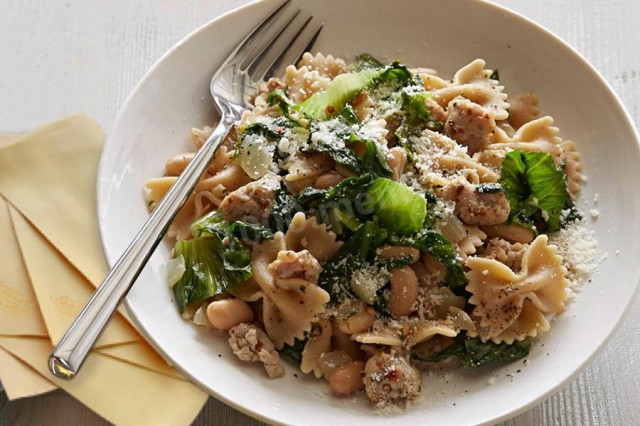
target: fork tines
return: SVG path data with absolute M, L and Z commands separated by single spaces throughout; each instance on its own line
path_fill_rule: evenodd
M 323 27 L 323 24 L 310 25 L 314 16 L 306 13 L 300 8 L 291 11 L 286 7 L 291 0 L 286 0 L 281 4 L 262 22 L 252 32 L 237 49 L 236 55 L 243 57 L 239 64 L 239 70 L 248 74 L 253 82 L 258 82 L 274 75 L 278 76 L 284 73 L 284 69 L 288 64 L 297 63 L 305 52 L 310 50 L 317 39 Z

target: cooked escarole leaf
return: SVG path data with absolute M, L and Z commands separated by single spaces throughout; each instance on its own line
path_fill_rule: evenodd
M 393 83 L 399 88 L 411 84 L 414 80 L 413 74 L 403 65 L 399 61 L 395 61 L 385 67 L 380 75 L 376 80 L 376 84 L 387 83 Z
M 218 211 L 212 211 L 191 224 L 190 230 L 193 237 L 210 236 L 215 235 L 223 239 L 227 234 L 229 230 L 229 223 L 225 220 L 223 215 Z
M 254 122 L 242 127 L 240 127 L 238 131 L 239 137 L 238 143 L 242 143 L 242 140 L 250 135 L 257 134 L 269 139 L 276 140 L 282 137 L 286 131 L 286 130 L 290 128 L 292 124 L 286 117 L 278 117 L 278 118 L 271 120 L 267 118 L 263 119 L 259 119 Z
M 401 237 L 397 235 L 389 235 L 388 242 L 393 245 L 398 245 L 414 247 L 433 256 L 447 268 L 447 274 L 445 279 L 445 283 L 449 288 L 454 289 L 464 286 L 466 283 L 466 278 L 462 267 L 456 258 L 456 255 L 452 245 L 447 239 L 435 230 L 427 229 L 419 232 L 416 236 L 408 237 Z
M 347 124 L 342 116 L 328 121 L 318 122 L 313 122 L 311 126 L 311 136 L 305 145 L 300 147 L 300 151 L 304 153 L 310 153 L 319 152 L 326 153 L 337 163 L 352 171 L 357 172 L 361 166 L 361 161 L 352 149 L 348 145 L 354 129 L 351 125 Z
M 426 215 L 426 200 L 422 195 L 414 192 L 409 188 L 401 183 L 385 178 L 376 178 L 369 187 L 367 192 L 368 196 L 367 202 L 370 202 L 381 225 L 392 232 L 401 235 L 406 235 L 414 233 L 421 229 Z
M 468 368 L 474 368 L 489 363 L 516 361 L 525 357 L 529 354 L 533 342 L 530 338 L 520 342 L 516 341 L 511 345 L 504 343 L 497 344 L 490 341 L 486 342 L 482 342 L 479 338 L 470 338 L 463 334 L 459 334 L 454 340 L 452 344 L 443 350 L 429 357 L 421 357 L 415 354 L 411 357 L 419 361 L 430 362 L 438 362 L 452 356 L 457 357 L 464 366 Z
M 236 237 L 251 243 L 258 243 L 264 240 L 273 239 L 275 235 L 273 231 L 261 225 L 239 221 L 234 221 L 229 228 L 230 233 Z
M 359 160 L 360 166 L 358 172 L 361 173 L 369 173 L 377 176 L 386 177 L 390 177 L 393 173 L 389 167 L 385 155 L 374 141 L 366 139 L 359 138 L 353 134 L 351 134 L 348 144 L 353 144 L 360 143 L 364 148 L 364 152 L 362 156 Z
M 511 210 L 509 221 L 535 227 L 538 231 L 545 232 L 557 231 L 561 226 L 561 210 L 573 207 L 568 193 L 565 174 L 562 168 L 556 166 L 552 158 L 548 153 L 536 152 L 524 152 L 520 150 L 516 150 L 507 154 L 502 164 L 500 182 L 509 201 Z
M 228 235 L 228 245 L 223 244 L 222 240 L 229 229 L 228 223 L 221 221 L 220 215 L 216 214 L 206 216 L 194 224 L 194 239 L 177 242 L 174 249 L 174 258 L 184 258 L 184 272 L 173 288 L 179 310 L 182 314 L 189 303 L 201 301 L 234 288 L 249 279 L 252 275 L 250 250 L 242 242 L 232 235 Z
M 340 113 L 346 104 L 354 99 L 360 93 L 373 84 L 383 71 L 379 69 L 365 69 L 358 72 L 341 74 L 335 77 L 326 89 L 313 95 L 300 104 L 295 107 L 309 118 L 319 120 L 325 120 L 330 118 L 335 115 Z
M 379 67 L 370 67 L 377 62 L 368 61 L 368 65 L 355 72 L 347 73 L 336 76 L 325 90 L 314 94 L 303 102 L 294 107 L 309 118 L 315 120 L 326 120 L 341 113 L 346 104 L 354 100 L 358 94 L 371 87 L 384 82 L 395 82 L 401 86 L 408 84 L 412 79 L 412 75 L 405 66 L 396 61 L 387 66 Z
M 329 190 L 306 189 L 299 196 L 298 203 L 305 208 L 314 208 L 319 214 L 320 220 L 326 223 L 330 221 L 330 215 L 336 208 L 346 226 L 351 229 L 353 225 L 359 224 L 359 219 L 363 220 L 375 219 L 384 228 L 399 235 L 408 235 L 416 232 L 422 228 L 426 217 L 426 200 L 424 196 L 414 192 L 409 188 L 401 183 L 382 177 L 375 178 L 370 174 L 364 174 L 357 177 L 352 177 L 345 179 L 333 188 Z
M 358 174 L 367 173 L 385 177 L 391 176 L 392 172 L 389 167 L 385 155 L 374 141 L 355 135 L 359 124 L 346 116 L 350 114 L 342 114 L 340 117 L 327 121 L 313 123 L 311 127 L 311 136 L 308 142 L 300 148 L 301 152 L 307 153 L 320 152 L 326 153 L 338 164 Z M 361 156 L 356 155 L 355 148 L 359 145 Z M 342 113 L 351 109 L 345 107 Z
M 347 124 L 351 126 L 355 125 L 359 125 L 360 123 L 359 119 L 357 117 L 353 108 L 350 104 L 346 104 L 342 111 L 340 115 L 341 117 L 346 123 Z
M 334 232 L 341 236 L 347 229 L 354 232 L 373 211 L 364 209 L 362 202 L 368 188 L 374 178 L 369 173 L 358 176 L 346 178 L 333 188 L 326 190 L 317 189 L 309 187 L 302 191 L 297 200 L 304 209 L 313 209 L 320 222 L 330 224 Z
M 364 174 L 360 176 L 349 177 L 343 180 L 335 186 L 329 189 L 318 189 L 310 187 L 304 189 L 300 194 L 297 201 L 301 206 L 307 209 L 312 207 L 318 209 L 332 207 L 326 204 L 341 201 L 356 201 L 356 199 L 366 193 L 370 185 L 374 180 L 373 176 L 369 174 Z
M 293 217 L 298 212 L 304 211 L 297 199 L 287 192 L 284 188 L 279 188 L 276 194 L 269 220 L 269 225 L 272 231 L 276 232 L 279 231 L 286 232 Z
M 421 83 L 403 89 L 400 95 L 401 99 L 401 109 L 403 114 L 400 125 L 396 131 L 396 135 L 400 143 L 406 150 L 410 160 L 413 160 L 413 150 L 409 141 L 411 136 L 419 136 L 422 131 L 426 128 L 434 130 L 441 130 L 442 124 L 430 119 L 430 113 L 425 104 L 425 99 L 431 95 L 423 89 Z
M 371 249 L 375 247 L 377 240 L 375 237 L 378 229 L 373 222 L 367 221 L 360 226 L 338 251 L 324 266 L 320 274 L 318 284 L 331 295 L 332 302 L 343 300 L 346 296 L 353 296 L 353 292 L 350 284 L 353 272 L 368 265 L 366 261 Z
M 384 67 L 384 64 L 369 54 L 365 53 L 357 56 L 356 60 L 354 63 L 352 70 L 356 72 L 361 71 L 367 69 L 371 69 L 380 68 Z
M 282 111 L 283 115 L 288 119 L 292 120 L 290 112 L 290 108 L 292 108 L 296 105 L 289 98 L 284 90 L 280 88 L 277 88 L 270 92 L 267 97 L 267 102 L 269 106 L 278 105 Z
M 300 364 L 302 359 L 302 353 L 306 344 L 308 339 L 301 340 L 295 339 L 293 345 L 285 344 L 283 348 L 279 352 L 279 353 L 287 356 L 293 360 L 298 364 Z

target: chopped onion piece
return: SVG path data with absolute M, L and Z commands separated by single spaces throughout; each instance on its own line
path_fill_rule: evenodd
M 440 233 L 452 243 L 456 243 L 460 241 L 466 237 L 467 233 L 465 228 L 462 222 L 454 215 L 450 213 L 440 225 L 439 228 Z
M 205 302 L 197 309 L 193 317 L 193 323 L 197 325 L 202 326 L 209 328 L 213 328 L 213 326 L 208 319 L 206 312 L 209 304 Z
M 273 153 L 274 149 L 263 136 L 257 135 L 250 135 L 244 139 L 237 158 L 239 163 L 242 168 L 251 178 L 255 180 L 260 178 L 268 173 L 273 160 Z
M 179 282 L 183 275 L 186 270 L 185 262 L 184 257 L 181 255 L 177 257 L 170 260 L 167 264 L 167 281 L 169 286 L 172 287 L 178 282 Z

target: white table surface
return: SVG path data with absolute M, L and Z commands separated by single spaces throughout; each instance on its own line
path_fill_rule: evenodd
M 166 50 L 192 30 L 221 14 L 250 1 L 243 0 L 0 0 L 0 133 L 13 133 L 26 131 L 44 122 L 81 112 L 94 117 L 108 132 L 118 110 L 140 77 Z M 640 119 L 640 0 L 501 0 L 497 2 L 525 15 L 550 29 L 578 50 L 602 73 L 622 99 L 638 126 Z M 640 425 L 640 303 L 638 295 L 628 316 L 607 347 L 579 377 L 550 399 L 507 423 L 517 425 L 584 425 Z M 58 391 L 51 394 L 10 403 L 0 394 L 0 424 L 94 424 L 102 421 L 69 397 Z M 195 424 L 259 424 L 253 420 L 210 398 Z

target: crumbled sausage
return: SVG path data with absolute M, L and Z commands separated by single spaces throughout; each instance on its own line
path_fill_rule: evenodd
M 373 405 L 377 407 L 382 407 L 390 403 L 395 404 L 416 398 L 419 394 L 421 386 L 421 374 L 416 368 L 412 366 L 406 358 L 393 353 L 380 352 L 370 357 L 366 364 L 364 372 L 365 375 L 364 380 L 366 394 Z
M 298 252 L 287 250 L 285 251 L 280 251 L 276 260 L 269 265 L 268 269 L 278 278 L 302 278 L 315 284 L 318 282 L 321 267 L 317 259 L 306 250 Z
M 244 361 L 258 361 L 262 362 L 269 378 L 276 378 L 284 375 L 284 369 L 279 355 L 273 343 L 264 331 L 254 324 L 242 323 L 237 325 L 229 330 L 229 344 L 234 354 L 240 359 Z
M 239 220 L 255 222 L 259 222 L 265 219 L 271 211 L 276 192 L 280 184 L 280 177 L 272 173 L 270 173 L 257 180 L 249 183 L 228 194 L 223 200 L 218 209 L 228 221 L 235 221 Z
M 446 123 L 444 131 L 446 135 L 456 140 L 458 143 L 467 147 L 470 154 L 473 154 L 486 148 L 491 141 L 496 124 L 493 118 L 483 107 L 464 98 L 456 98 L 448 103 Z
M 520 271 L 522 260 L 528 244 L 523 244 L 518 242 L 512 243 L 500 238 L 492 238 L 484 249 L 480 255 L 483 257 L 494 259 L 504 264 L 516 272 Z
M 482 226 L 502 224 L 507 220 L 510 212 L 510 206 L 505 194 L 501 191 L 493 193 L 482 193 L 475 191 L 471 185 L 461 184 L 453 188 L 453 197 L 456 204 L 454 212 L 465 224 L 470 225 Z

